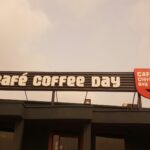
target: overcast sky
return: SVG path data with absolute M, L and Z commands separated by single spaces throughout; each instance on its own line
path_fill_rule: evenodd
M 0 0 L 0 65 L 1 71 L 81 71 L 95 71 L 99 72 L 104 71 L 109 71 L 119 72 L 124 71 L 133 72 L 134 68 L 150 68 L 150 63 L 149 58 L 150 50 L 150 0 Z M 92 99 L 95 104 L 105 104 L 120 105 L 123 103 L 132 102 L 133 93 L 106 93 L 89 93 L 88 97 Z M 78 102 L 82 102 L 86 93 L 58 93 L 59 97 L 59 101 Z M 1 98 L 25 99 L 23 92 L 0 92 Z M 29 99 L 37 99 L 46 100 L 50 99 L 50 93 L 46 92 L 34 93 L 28 92 Z M 144 106 L 150 106 L 150 100 L 144 100 Z

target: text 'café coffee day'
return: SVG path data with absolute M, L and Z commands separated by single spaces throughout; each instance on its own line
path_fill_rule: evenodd
M 49 87 L 47 86 L 56 87 L 54 86 L 61 87 L 65 86 L 70 87 L 85 87 L 88 82 L 90 83 L 91 87 L 112 87 L 116 88 L 120 86 L 120 77 L 118 76 L 105 76 L 107 75 L 101 76 L 91 76 L 91 77 L 87 79 L 89 81 L 86 81 L 86 77 L 81 75 L 77 76 L 79 75 L 74 76 L 72 75 L 65 76 L 67 75 L 42 75 L 36 75 L 31 78 L 28 77 L 28 73 L 25 73 L 21 75 L 9 75 L 3 74 L 5 75 L 0 75 L 0 85 L 3 86 L 16 86 L 14 85 L 21 86 L 27 86 L 27 85 L 29 81 L 32 86 L 38 87 L 39 86 Z

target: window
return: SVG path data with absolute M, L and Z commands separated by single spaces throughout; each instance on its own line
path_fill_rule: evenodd
M 66 136 L 62 135 L 64 136 L 60 135 L 53 135 L 52 148 L 52 150 L 78 150 L 79 149 L 78 146 L 79 148 L 78 144 L 79 146 L 78 141 L 78 137 L 76 136 Z
M 102 137 L 98 137 L 97 135 L 96 140 L 96 150 L 125 150 L 125 146 L 124 139 L 112 138 Z
M 61 146 L 60 150 L 78 150 L 78 141 L 77 137 L 61 137 L 60 140 L 60 148 Z
M 12 147 L 13 141 L 13 137 L 14 133 L 13 132 L 1 131 L 0 132 L 0 150 L 10 150 Z

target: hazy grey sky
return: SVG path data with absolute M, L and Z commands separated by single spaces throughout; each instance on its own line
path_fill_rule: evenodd
M 1 70 L 13 71 L 12 70 L 18 71 L 22 70 L 31 71 L 100 71 L 133 71 L 134 68 L 150 68 L 149 54 L 150 42 L 149 43 L 150 35 L 150 0 L 54 0 L 0 0 L 0 66 Z M 94 103 L 116 104 L 119 105 L 125 102 L 132 102 L 132 94 L 113 94 L 96 93 L 92 93 L 88 96 L 94 99 Z M 74 101 L 80 99 L 78 102 L 82 101 L 85 94 L 77 93 L 76 95 L 68 93 L 66 94 L 59 94 L 61 100 L 65 100 L 65 98 L 69 101 L 73 97 Z M 15 98 L 16 95 L 19 100 L 23 95 L 23 93 L 1 92 L 1 97 L 9 97 L 6 95 L 10 95 Z M 40 93 L 41 99 L 48 99 L 49 93 Z M 29 92 L 30 97 L 35 99 L 40 96 L 38 92 L 34 94 Z M 148 100 L 145 100 L 145 106 L 150 105 Z

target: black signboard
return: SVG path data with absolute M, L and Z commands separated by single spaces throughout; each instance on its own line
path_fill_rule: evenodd
M 21 90 L 42 91 L 55 91 L 53 90 L 60 91 L 101 91 L 132 92 L 136 91 L 135 84 L 134 73 L 130 72 L 25 72 L 6 72 L 2 71 L 4 72 L 0 72 L 0 90 Z

